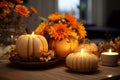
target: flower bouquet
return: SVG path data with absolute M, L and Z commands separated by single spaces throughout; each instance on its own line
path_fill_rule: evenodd
M 54 13 L 49 15 L 47 20 L 43 19 L 45 20 L 41 23 L 39 25 L 35 30 L 35 33 L 40 35 L 44 35 L 47 39 L 49 44 L 49 48 L 55 50 L 56 55 L 60 57 L 66 57 L 69 53 L 75 51 L 73 50 L 77 48 L 79 43 L 77 42 L 83 38 L 85 38 L 86 34 L 86 32 L 85 28 L 82 23 L 78 22 L 74 15 L 70 14 L 66 14 L 64 13 L 62 14 L 58 13 Z
M 33 12 L 34 13 L 38 13 L 37 12 L 36 8 L 32 7 L 31 6 L 29 11 L 29 8 L 24 4 L 23 0 L 0 0 L 0 32 L 1 36 L 0 43 L 10 44 L 11 35 L 13 35 L 13 38 L 15 34 L 21 35 L 21 34 L 25 33 L 25 30 L 27 25 L 24 21 L 24 19 L 31 16 Z M 5 38 L 4 40 L 1 38 Z

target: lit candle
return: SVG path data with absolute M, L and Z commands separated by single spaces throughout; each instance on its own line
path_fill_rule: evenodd
M 101 53 L 101 57 L 102 65 L 109 66 L 117 66 L 118 64 L 118 55 L 120 55 L 116 52 L 112 52 L 110 48 L 109 52 L 105 52 Z
M 84 51 L 83 47 L 80 52 L 82 55 L 83 55 L 85 51 Z
M 120 55 L 116 52 L 112 52 L 110 48 L 109 51 L 110 52 L 103 52 L 102 55 Z
M 48 43 L 45 37 L 41 35 L 34 34 L 34 31 L 32 34 L 28 34 L 22 35 L 17 39 L 16 44 L 16 53 L 22 58 L 30 58 L 28 57 L 36 58 L 40 58 L 43 53 L 40 52 L 48 52 Z
M 97 56 L 91 53 L 87 52 L 83 49 L 81 49 L 81 51 L 76 52 L 69 54 L 66 58 L 66 65 L 69 69 L 80 72 L 92 72 L 97 70 L 98 66 L 98 60 Z
M 90 53 L 89 53 L 86 51 L 85 50 L 83 47 L 80 51 L 76 52 L 76 55 L 80 55 L 82 57 L 83 56 L 87 56 L 88 54 L 92 54 Z

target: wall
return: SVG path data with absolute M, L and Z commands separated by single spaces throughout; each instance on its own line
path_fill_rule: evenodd
M 105 3 L 106 5 L 106 0 L 90 0 L 92 1 L 91 6 L 92 4 L 91 9 L 91 23 L 96 24 L 97 27 L 101 27 L 105 26 L 106 22 L 106 15 L 105 17 L 106 13 L 106 7 Z M 88 14 L 89 14 L 89 13 L 88 12 Z
M 92 9 L 91 15 L 92 13 L 91 18 L 91 23 L 95 23 L 97 25 L 95 26 L 102 27 L 108 27 L 106 26 L 111 27 L 109 26 L 114 27 L 120 27 L 119 21 L 118 21 L 120 18 L 120 14 L 119 16 L 120 12 L 120 0 L 91 0 L 92 2 L 91 11 Z M 113 17 L 111 18 L 110 18 L 112 14 Z M 114 16 L 113 15 L 114 12 Z
M 120 15 L 120 0 L 113 0 L 115 1 L 111 0 L 107 0 L 107 10 L 106 8 L 107 12 L 106 16 L 107 18 L 107 23 L 108 21 L 107 26 L 112 27 L 120 28 L 120 23 L 119 25 L 120 21 L 119 23 Z
M 118 10 L 120 9 L 119 2 L 120 4 L 120 0 L 113 0 L 115 1 L 111 0 L 88 0 L 87 6 L 88 5 L 87 13 L 86 17 L 87 15 L 87 23 L 90 24 L 96 24 L 97 27 L 102 27 L 107 26 L 108 19 L 110 15 L 113 10 Z M 58 10 L 57 5 L 57 0 L 29 0 L 27 5 L 31 5 L 35 6 L 38 10 L 38 15 L 32 19 L 33 21 L 30 21 L 33 23 L 29 24 L 29 25 L 31 29 L 31 30 L 35 29 L 40 22 L 40 19 L 37 17 L 40 16 L 47 18 L 48 15 L 53 12 L 57 12 L 58 11 L 57 8 Z M 32 22 L 34 21 L 34 23 Z M 35 18 L 37 19 L 34 19 Z
M 37 8 L 38 12 L 38 14 L 33 17 L 31 18 L 33 19 L 29 19 L 29 23 L 30 22 L 28 27 L 30 31 L 34 30 L 39 24 L 41 21 L 39 17 L 39 16 L 47 18 L 47 17 L 50 13 L 58 11 L 57 10 L 57 6 L 56 8 L 57 4 L 57 0 L 29 0 L 27 4 L 29 6 L 33 6 Z

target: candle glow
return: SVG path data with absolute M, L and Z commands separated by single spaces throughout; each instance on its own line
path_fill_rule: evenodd
M 34 34 L 34 32 L 32 32 L 32 37 Z
M 109 53 L 111 53 L 111 49 L 109 49 Z
M 81 50 L 81 54 L 83 54 L 84 53 L 84 49 L 82 48 Z
M 112 50 L 110 48 L 108 52 L 104 52 L 101 54 L 106 55 L 120 55 L 116 52 L 112 52 Z
M 112 52 L 110 48 L 108 52 L 105 52 L 101 53 L 101 57 L 102 65 L 109 66 L 117 66 L 118 64 L 118 57 L 119 53 L 115 52 Z

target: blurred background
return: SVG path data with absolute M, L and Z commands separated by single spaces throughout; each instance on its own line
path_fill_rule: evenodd
M 38 10 L 38 16 L 37 14 L 35 18 L 34 16 L 34 23 L 30 24 L 29 28 L 32 30 L 35 29 L 40 22 L 40 19 L 37 17 L 40 16 L 47 18 L 48 15 L 54 12 L 67 13 L 71 13 L 75 15 L 78 20 L 83 22 L 88 34 L 88 38 L 105 38 L 111 36 L 111 37 L 115 37 L 119 35 L 120 35 L 119 31 L 120 27 L 120 21 L 119 23 L 120 15 L 120 0 L 24 0 L 26 1 L 26 5 L 31 5 L 31 4 L 35 6 Z

